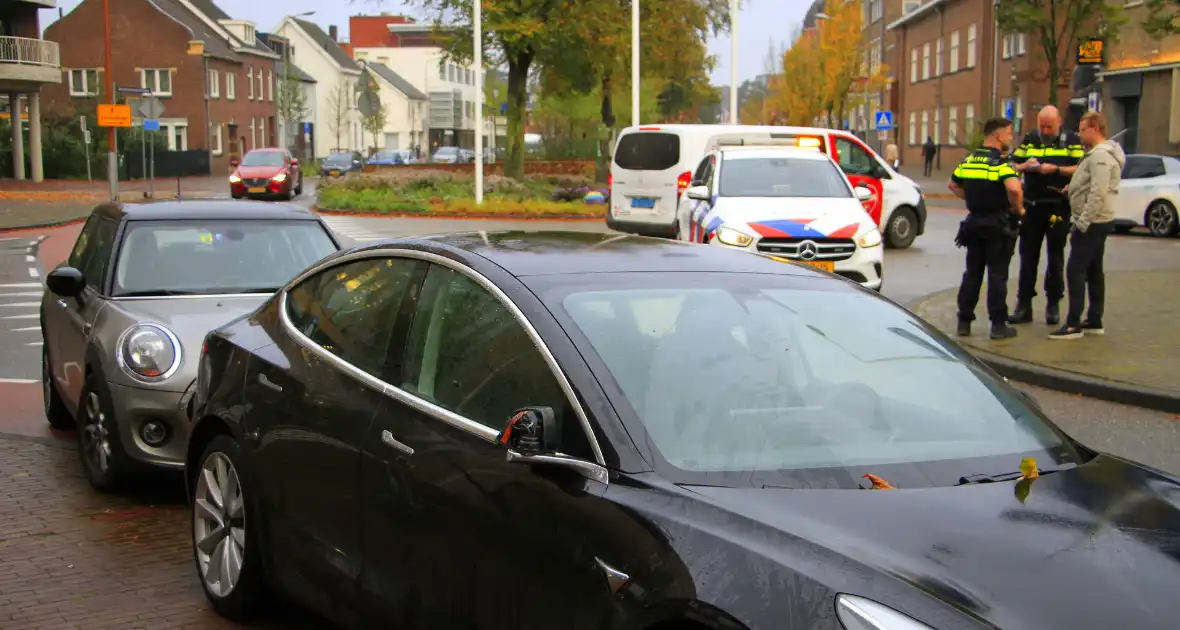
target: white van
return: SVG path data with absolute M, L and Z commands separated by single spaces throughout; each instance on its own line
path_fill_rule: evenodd
M 643 235 L 675 238 L 680 229 L 675 220 L 679 199 L 692 184 L 693 174 L 701 160 L 724 139 L 728 145 L 737 137 L 756 147 L 760 140 L 774 140 L 776 145 L 793 138 L 800 146 L 817 146 L 834 159 L 854 186 L 863 185 L 874 192 L 874 197 L 864 202 L 865 209 L 876 223 L 890 248 L 908 248 L 924 230 L 928 212 L 920 189 L 914 181 L 891 168 L 883 159 L 852 133 L 831 129 L 779 126 L 671 124 L 628 127 L 620 133 L 615 148 L 610 177 L 610 208 L 606 219 L 608 227 L 619 231 Z

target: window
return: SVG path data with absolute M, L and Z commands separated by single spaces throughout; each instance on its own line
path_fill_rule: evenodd
M 934 112 L 933 134 L 932 135 L 935 145 L 941 145 L 941 109 L 935 109 Z
M 977 44 L 977 28 L 975 24 L 968 26 L 967 46 L 967 57 L 965 67 L 968 68 L 974 68 L 976 64 Z
M 723 197 L 767 198 L 782 197 L 817 198 L 849 198 L 853 195 L 849 190 L 845 176 L 827 160 L 754 157 L 733 156 L 723 160 L 720 170 L 718 194 Z M 841 139 L 837 139 L 837 146 L 842 157 L 850 152 L 840 148 Z
M 171 71 L 168 69 L 143 69 L 141 72 L 141 87 L 150 90 L 155 96 L 172 96 Z
M 168 146 L 169 151 L 188 151 L 187 140 L 187 123 L 166 123 L 161 125 L 162 129 L 167 132 Z
M 568 411 L 567 399 L 551 369 L 518 321 L 502 303 L 467 276 L 440 265 L 431 265 L 425 279 L 408 337 L 401 388 L 491 429 L 502 430 L 514 411 L 524 407 L 551 407 L 563 420 L 562 450 L 581 457 L 589 457 L 589 444 L 579 423 Z
M 250 142 L 251 148 L 257 147 L 257 138 L 254 118 L 250 118 L 249 128 L 250 130 Z
M 951 34 L 949 52 L 949 72 L 954 73 L 958 71 L 959 65 L 960 32 L 956 31 Z
M 265 99 L 264 94 L 264 80 L 263 71 L 260 67 L 256 75 L 256 80 L 257 84 L 256 91 L 256 98 L 260 101 Z
M 232 73 L 226 73 L 226 80 L 225 91 L 227 100 L 234 100 L 236 96 L 236 74 Z
M 1009 34 L 1005 34 L 1002 38 L 1002 54 L 1001 52 L 1002 59 L 1010 59 L 1013 55 L 1013 35 Z
M 875 170 L 875 161 L 863 148 L 849 139 L 837 136 L 834 140 L 837 162 L 842 170 L 849 175 L 872 175 Z
M 400 307 L 422 263 L 409 259 L 373 258 L 336 266 L 309 278 L 290 290 L 287 297 L 287 313 L 294 327 L 313 342 L 345 361 L 380 379 L 392 378 L 397 370 L 390 360 L 400 358 L 387 352 Z
M 975 113 L 974 104 L 970 103 L 965 105 L 964 110 L 964 132 L 968 139 L 969 140 L 975 135 Z
M 209 94 L 210 98 L 220 98 L 220 74 L 218 70 L 210 69 L 208 78 L 209 86 Z
M 915 83 L 918 79 L 918 51 L 917 47 L 911 48 L 910 63 L 910 83 Z
M 934 72 L 935 76 L 940 76 L 943 72 L 943 41 L 940 37 L 936 42 L 935 61 L 935 70 Z
M 880 39 L 878 38 L 872 41 L 870 45 L 870 58 L 869 69 L 870 75 L 875 75 L 879 72 L 881 64 L 881 54 Z
M 260 140 L 259 144 L 264 145 L 268 145 L 269 143 L 268 138 L 266 132 L 266 120 L 264 117 L 258 119 L 259 129 L 259 136 Z
M 252 100 L 255 98 L 254 93 L 254 72 L 252 67 L 247 67 L 247 77 L 248 99 Z
M 930 78 L 931 64 L 931 47 L 929 41 L 923 45 L 922 58 L 922 80 L 926 80 Z
M 947 139 L 949 145 L 958 146 L 958 109 L 954 106 L 948 107 L 948 118 Z
M 883 0 L 871 0 L 871 22 L 875 22 L 883 18 Z
M 1022 33 L 1016 35 L 1016 49 L 1015 54 L 1019 56 L 1025 55 L 1027 51 L 1026 46 L 1026 34 Z
M 118 225 L 113 221 L 93 214 L 87 221 L 76 242 L 69 259 L 69 266 L 81 271 L 89 286 L 93 287 L 97 291 L 101 290 L 106 268 L 109 264 Z
M 269 69 L 267 72 L 267 79 L 266 83 L 268 96 L 267 100 L 273 102 L 274 98 L 274 79 L 273 74 Z
M 1160 177 L 1166 174 L 1166 169 L 1162 158 L 1151 156 L 1140 156 L 1132 155 L 1127 157 L 1125 165 L 1122 171 L 1122 179 L 1144 179 Z
M 916 139 L 916 112 L 909 112 L 908 138 L 908 142 L 910 146 L 917 144 Z
M 862 23 L 866 25 L 871 22 L 871 6 L 872 0 L 863 0 L 862 5 Z
M 71 96 L 95 96 L 99 94 L 100 85 L 97 69 L 73 69 L 69 71 L 69 91 Z
M 691 181 L 691 186 L 699 186 L 708 185 L 711 180 L 714 161 L 713 156 L 708 156 L 702 160 L 695 172 Z
M 439 80 L 447 80 L 447 64 L 443 63 L 441 60 L 438 67 L 439 71 Z
M 1023 96 L 1017 96 L 1014 105 L 1014 113 L 1015 117 L 1014 124 L 1014 132 L 1018 134 L 1021 133 L 1022 127 L 1022 123 L 1024 116 Z
M 221 155 L 223 152 L 222 137 L 222 125 L 218 122 L 211 123 L 210 138 L 210 144 L 213 155 Z
M 680 162 L 680 138 L 676 134 L 653 132 L 637 132 L 624 135 L 620 138 L 615 152 L 614 161 L 619 168 L 626 170 L 661 171 L 672 168 Z
M 921 116 L 921 131 L 920 135 L 921 139 L 920 141 L 924 143 L 926 138 L 930 137 L 929 126 L 929 111 L 922 111 Z

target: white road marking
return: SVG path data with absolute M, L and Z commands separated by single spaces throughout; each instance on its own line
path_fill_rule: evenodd
M 38 314 L 29 314 L 25 315 L 20 315 L 6 316 L 0 317 L 0 319 L 6 320 L 21 319 L 39 319 L 40 315 Z
M 17 303 L 10 303 L 5 304 L 0 302 L 0 307 L 30 307 L 37 306 L 41 303 L 37 302 L 21 302 Z
M 38 380 L 32 379 L 18 379 L 0 378 L 0 384 L 30 384 L 39 382 Z
M 32 327 L 26 327 L 11 329 L 13 333 L 14 332 L 40 331 L 41 330 L 40 326 L 34 326 Z
M 0 298 L 9 297 L 35 297 L 42 296 L 44 292 L 13 292 L 11 293 L 0 293 Z
M 23 345 L 28 346 L 35 346 L 33 347 L 42 346 L 44 342 L 30 342 Z
M 27 262 L 36 262 L 36 260 L 34 256 L 30 255 L 26 255 L 26 257 L 25 257 Z
M 29 268 L 28 271 L 29 272 L 29 276 L 35 278 L 40 276 L 39 271 L 35 268 Z
M 0 284 L 0 288 L 42 288 L 43 284 L 39 282 L 35 283 L 30 282 L 28 283 L 16 283 Z

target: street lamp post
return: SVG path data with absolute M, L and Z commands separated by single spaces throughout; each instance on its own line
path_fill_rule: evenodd
M 103 0 L 102 4 L 104 28 L 104 61 L 107 98 L 107 102 L 112 105 L 116 104 L 116 96 L 114 86 L 112 62 L 111 37 L 111 28 L 109 0 Z M 117 159 L 116 152 L 116 129 L 108 126 L 108 141 L 107 168 L 109 192 L 112 201 L 117 201 L 118 197 Z M 12 111 L 19 113 L 19 101 Z M 19 117 L 14 117 L 14 125 L 19 125 Z
M 631 63 L 632 77 L 632 126 L 640 126 L 640 120 L 640 7 L 639 0 L 632 0 L 631 4 L 632 12 L 632 59 Z
M 473 25 L 474 37 L 473 45 L 475 72 L 476 93 L 475 122 L 475 136 L 474 140 L 475 152 L 475 201 L 477 206 L 482 205 L 483 201 L 483 168 L 484 164 L 483 147 L 483 82 L 482 69 L 483 65 L 482 44 L 482 0 L 475 0 Z
M 731 85 L 729 97 L 730 113 L 729 119 L 730 124 L 738 124 L 738 44 L 739 0 L 730 0 L 731 40 L 731 62 L 730 81 Z

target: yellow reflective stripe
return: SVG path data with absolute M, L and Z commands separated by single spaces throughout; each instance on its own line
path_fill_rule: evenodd
M 1045 157 L 1045 149 L 1039 148 L 1035 148 L 1031 147 L 1026 150 L 1026 155 L 1030 157 Z
M 1047 148 L 1043 150 L 1046 157 L 1065 157 L 1069 155 L 1069 149 L 1065 148 L 1060 149 L 1056 148 Z
M 1026 148 L 1022 144 L 1013 154 L 1014 157 L 1019 158 L 1026 157 Z
M 1085 157 L 1085 152 L 1081 149 L 1070 149 L 1068 157 L 1072 158 L 1076 158 L 1080 159 Z
M 1083 145 L 1081 144 L 1076 143 L 1072 144 L 1070 144 L 1067 148 L 1071 150 L 1077 150 L 1084 149 Z
M 992 166 L 981 164 L 976 164 L 962 163 L 954 171 L 953 176 L 963 179 L 995 181 L 999 181 L 1003 178 L 1013 177 L 1017 176 L 1015 172 L 1008 164 L 1002 164 L 998 166 Z

